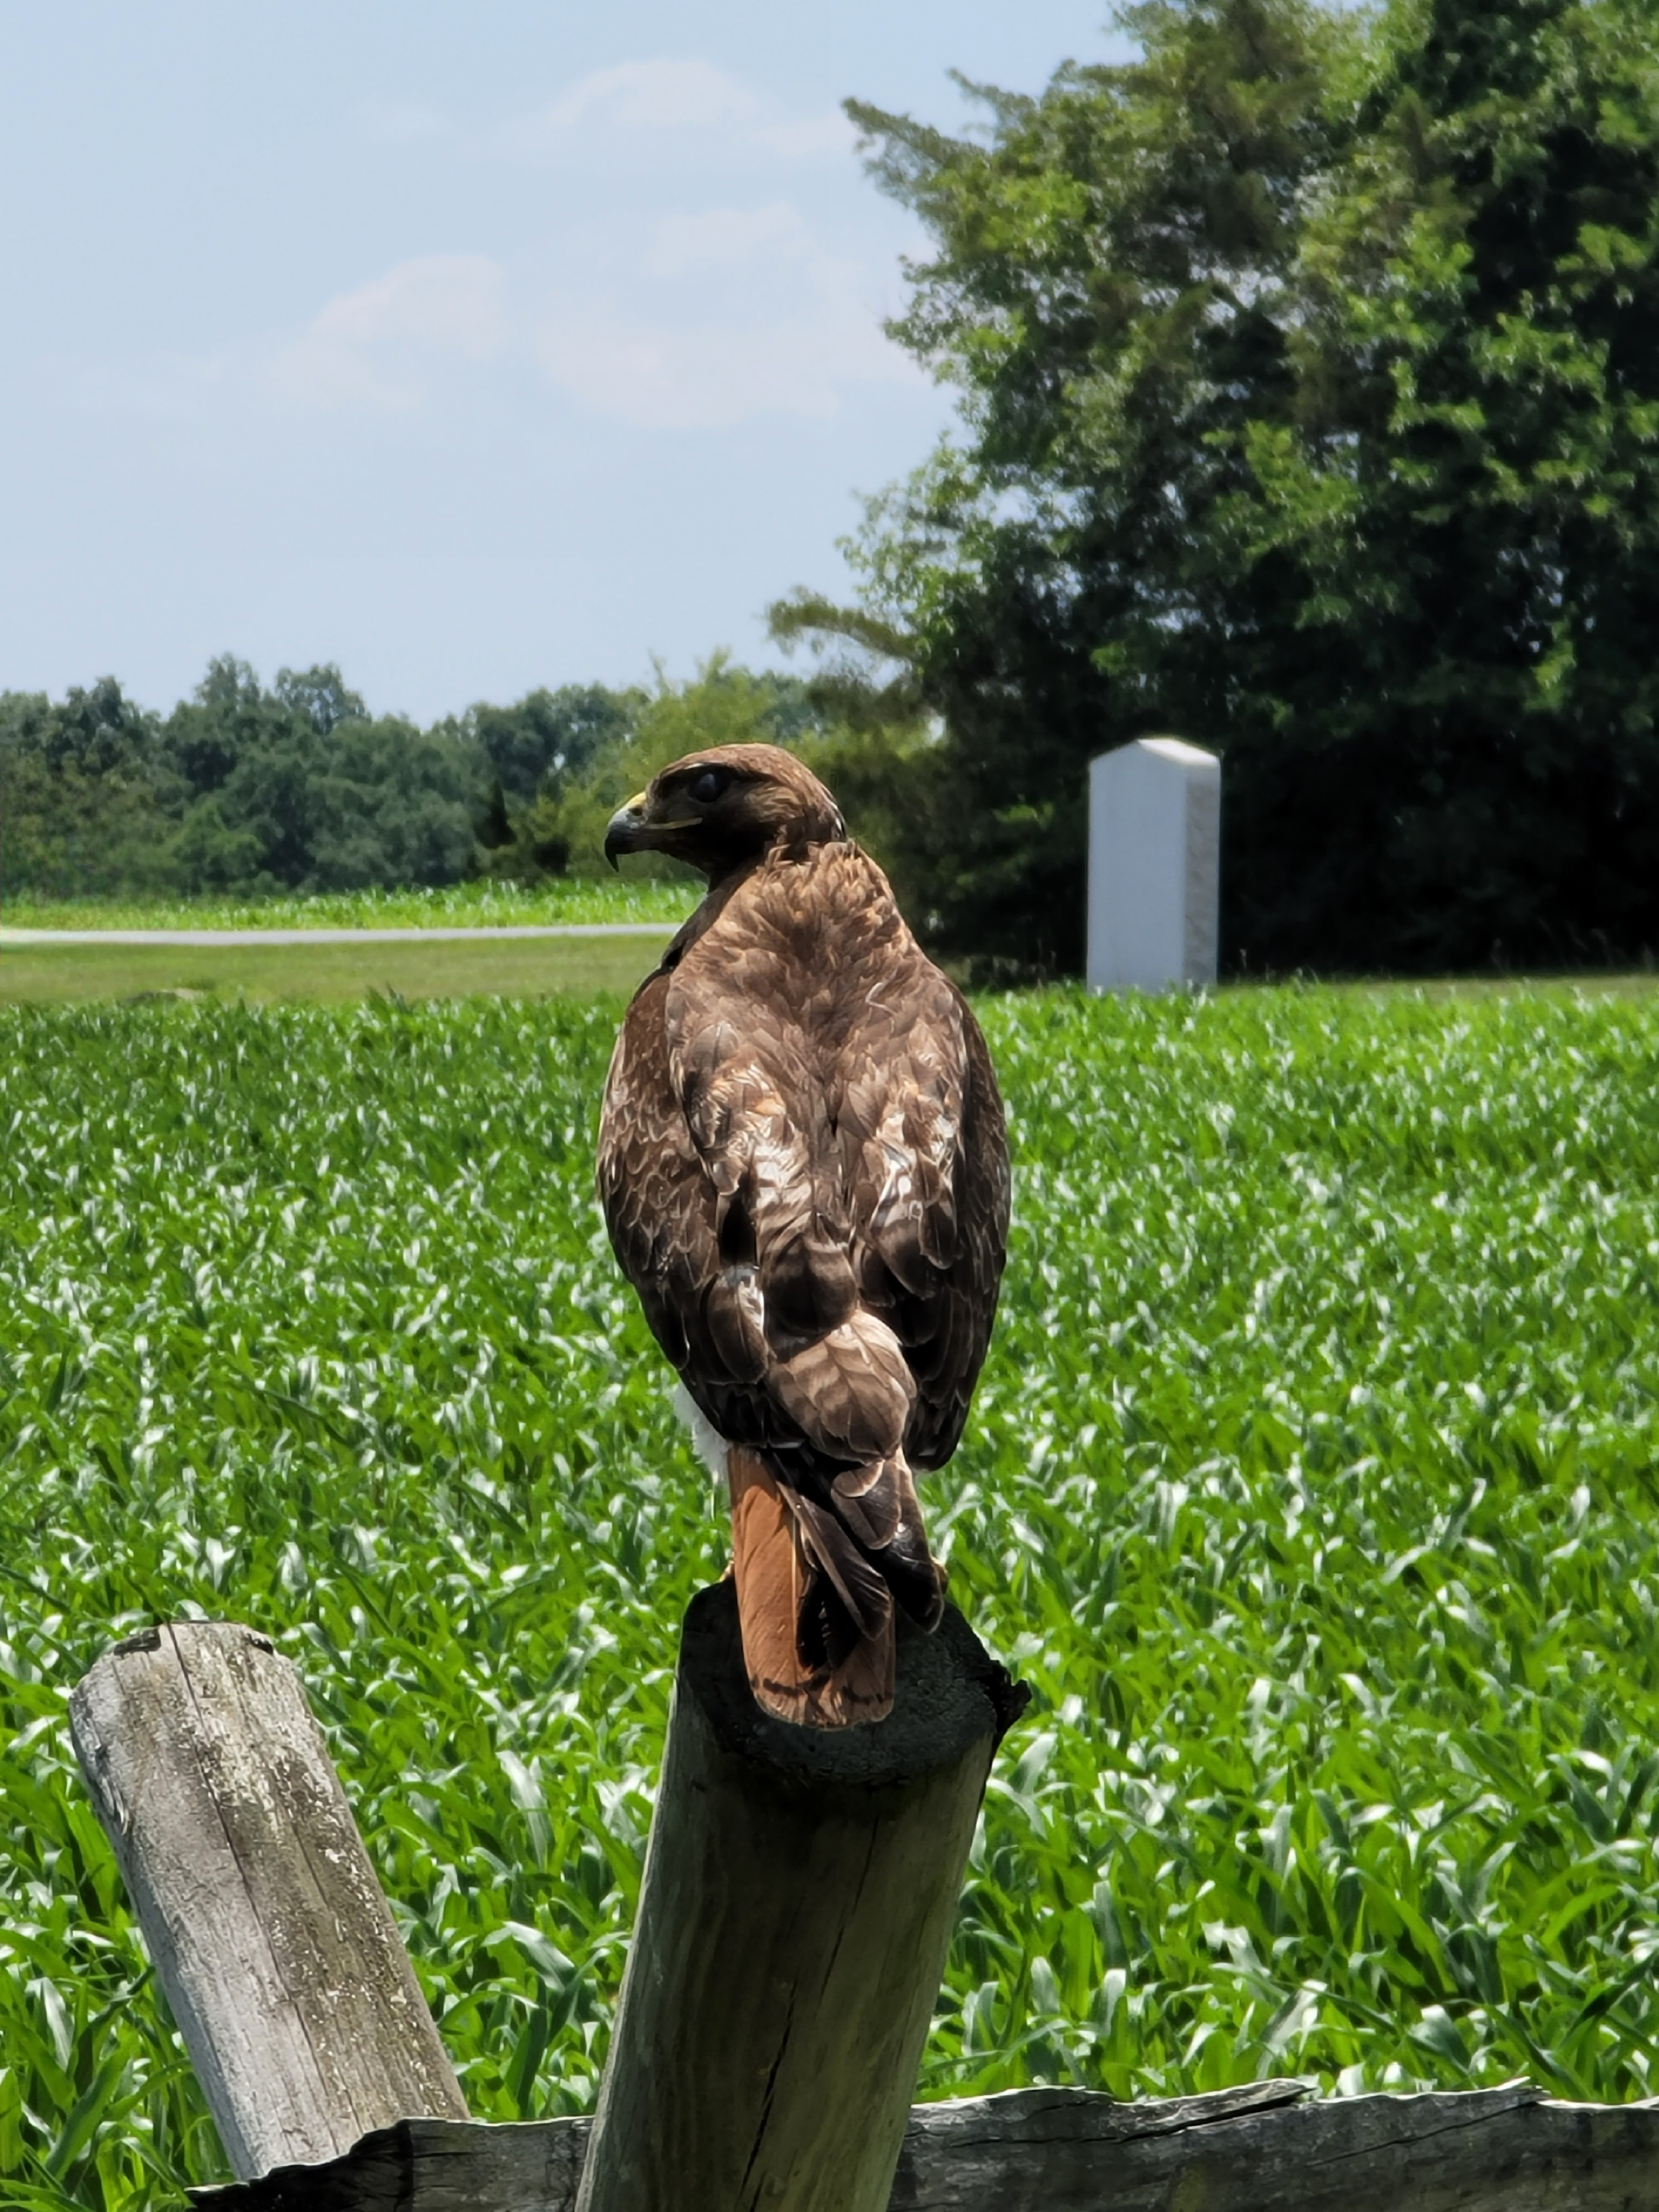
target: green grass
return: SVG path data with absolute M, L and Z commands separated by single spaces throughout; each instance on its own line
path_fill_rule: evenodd
M 678 881 L 621 875 L 607 878 L 561 878 L 533 888 L 482 881 L 464 883 L 440 890 L 373 890 L 258 900 L 55 901 L 6 893 L 0 900 L 0 924 L 13 927 L 67 929 L 476 927 L 509 924 L 662 921 L 675 926 L 690 912 L 702 887 L 688 875 Z
M 630 990 L 658 960 L 671 925 L 663 924 L 663 938 L 407 941 L 378 945 L 251 946 L 0 946 L 0 1005 L 128 1000 L 155 994 L 299 1000 L 343 1000 L 391 992 L 407 1000 L 508 994 L 526 997 Z
M 983 1007 L 1013 1116 L 1017 1214 L 1003 1317 L 963 1450 L 923 1492 L 958 1603 L 1036 1693 L 992 1782 L 923 2075 L 929 2095 L 1057 2079 L 1139 2095 L 1296 2070 L 1335 2088 L 1476 2086 L 1524 2073 L 1559 2094 L 1618 2100 L 1658 2091 L 1659 1964 L 1659 1001 L 1525 993 L 1443 1003 L 1409 994 L 1260 990 L 1193 1006 L 1041 994 Z M 723 1562 L 722 1517 L 668 1409 L 661 1366 L 611 1261 L 591 1195 L 592 1125 L 618 1003 L 151 1006 L 0 1012 L 0 2167 L 8 2205 L 137 2207 L 222 2169 L 66 1745 L 64 1693 L 114 1636 L 191 1611 L 255 1622 L 301 1665 L 475 2112 L 501 2118 L 591 2105 L 633 1910 L 680 1608 Z

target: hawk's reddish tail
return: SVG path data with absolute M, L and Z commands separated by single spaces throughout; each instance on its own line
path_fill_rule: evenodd
M 909 1473 L 902 1457 L 849 1473 L 834 1485 L 838 1511 L 815 1504 L 778 1479 L 761 1454 L 732 1444 L 726 1454 L 732 1522 L 733 1567 L 745 1664 L 752 1692 L 763 1711 L 794 1724 L 833 1729 L 881 1720 L 891 1709 L 896 1677 L 894 1590 L 866 1545 L 895 1554 L 888 1562 L 907 1607 L 926 1628 L 935 1625 L 942 1605 L 940 1572 L 928 1556 Z

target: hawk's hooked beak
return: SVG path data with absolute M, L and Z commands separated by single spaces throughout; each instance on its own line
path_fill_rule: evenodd
M 641 791 L 625 803 L 609 820 L 604 846 L 605 855 L 613 869 L 617 868 L 618 854 L 656 848 L 663 834 L 698 827 L 696 816 L 673 820 L 653 818 L 648 811 L 648 792 Z
M 647 792 L 642 791 L 628 800 L 611 818 L 608 823 L 604 843 L 605 856 L 614 871 L 617 868 L 619 854 L 641 849 L 647 825 Z

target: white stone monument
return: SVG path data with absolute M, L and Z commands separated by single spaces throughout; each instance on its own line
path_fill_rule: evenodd
M 1093 991 L 1137 989 L 1151 992 L 1213 984 L 1217 972 L 1219 872 L 1220 762 L 1217 756 L 1172 737 L 1139 739 L 1095 759 L 1091 764 L 1087 981 Z

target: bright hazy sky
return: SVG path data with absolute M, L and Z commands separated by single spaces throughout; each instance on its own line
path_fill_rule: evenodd
M 219 0 L 0 0 L 0 240 L 7 340 L 0 356 L 0 689 L 63 689 L 112 672 L 144 704 L 167 707 L 225 650 L 261 670 L 335 659 L 374 709 L 433 715 L 564 681 L 648 679 L 653 654 L 680 676 L 717 646 L 766 661 L 762 609 L 793 585 L 844 587 L 835 539 L 855 526 L 857 501 L 923 458 L 949 406 L 878 329 L 904 298 L 897 260 L 921 235 L 865 177 L 838 101 L 852 94 L 955 127 L 968 113 L 946 71 L 1035 91 L 1064 57 L 1104 58 L 1104 0 L 844 0 L 814 9 L 740 0 L 571 6 L 556 0 L 287 0 L 256 7 Z

